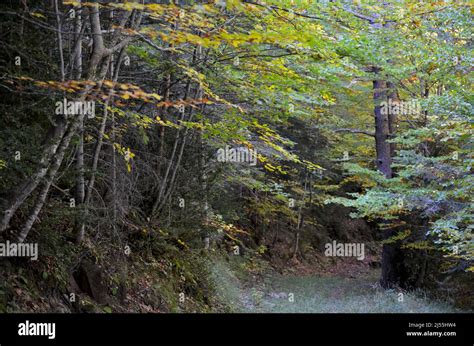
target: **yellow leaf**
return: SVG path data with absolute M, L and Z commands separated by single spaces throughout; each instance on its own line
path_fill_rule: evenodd
M 35 17 L 42 18 L 46 19 L 46 17 L 42 14 L 38 12 L 32 12 L 31 15 Z

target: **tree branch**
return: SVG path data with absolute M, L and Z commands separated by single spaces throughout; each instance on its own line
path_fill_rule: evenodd
M 268 5 L 257 2 L 251 1 L 245 1 L 245 3 L 251 4 L 269 9 L 274 10 L 284 11 L 285 12 L 295 14 L 293 15 L 311 19 L 323 20 L 323 18 L 312 15 L 309 15 L 305 13 L 299 12 L 295 12 L 289 9 L 284 8 L 273 5 Z
M 364 134 L 368 136 L 375 137 L 375 132 L 372 132 L 364 130 L 356 129 L 344 128 L 340 128 L 338 129 L 333 129 L 334 132 L 347 132 L 359 134 Z

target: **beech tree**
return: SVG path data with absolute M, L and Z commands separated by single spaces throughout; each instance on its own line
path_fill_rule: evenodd
M 161 1 L 25 1 L 0 5 L 2 49 L 0 79 L 2 119 L 0 141 L 5 149 L 0 158 L 1 237 L 20 243 L 56 233 L 63 245 L 73 241 L 74 261 L 85 253 L 104 253 L 103 262 L 125 261 L 111 255 L 115 251 L 125 258 L 133 251 L 153 254 L 154 261 L 166 254 L 213 248 L 212 242 L 269 257 L 287 247 L 286 263 L 305 261 L 309 251 L 320 254 L 336 220 L 350 223 L 349 214 L 359 223 L 376 229 L 381 236 L 373 245 L 382 261 L 381 286 L 421 287 L 449 273 L 472 270 L 472 104 L 468 86 L 472 75 L 470 7 L 460 2 L 376 1 Z M 228 147 L 249 156 L 218 161 L 216 153 Z M 289 239 L 283 247 L 278 241 L 281 234 Z M 350 239 L 347 228 L 337 236 Z

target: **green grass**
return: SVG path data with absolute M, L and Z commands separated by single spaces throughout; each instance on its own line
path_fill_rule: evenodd
M 244 304 L 245 298 L 245 291 L 240 279 L 237 276 L 235 271 L 230 268 L 229 264 L 223 259 L 217 256 L 210 267 L 213 282 L 214 281 L 217 297 L 217 299 L 225 304 L 231 312 L 245 312 L 245 308 Z
M 224 261 L 215 262 L 213 270 L 220 297 L 231 305 L 234 312 L 264 313 L 439 313 L 462 312 L 444 302 L 430 300 L 424 296 L 422 292 L 403 292 L 396 290 L 384 290 L 377 285 L 379 273 L 374 271 L 369 275 L 357 278 L 310 276 L 279 276 L 275 274 L 270 275 L 260 284 L 248 287 L 241 282 L 229 264 Z M 292 292 L 295 301 L 290 301 Z M 403 293 L 403 301 L 401 298 L 400 293 Z
M 402 292 L 394 290 L 384 290 L 376 285 L 377 279 L 373 277 L 364 277 L 356 279 L 337 277 L 316 277 L 281 277 L 273 279 L 272 289 L 264 291 L 261 303 L 256 305 L 254 312 L 284 313 L 438 313 L 457 312 L 457 310 L 445 303 L 430 301 L 419 292 Z M 290 301 L 289 293 L 293 293 L 294 301 Z

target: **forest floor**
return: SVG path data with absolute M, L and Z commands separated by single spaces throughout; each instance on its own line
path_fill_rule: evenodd
M 281 274 L 274 271 L 267 271 L 263 276 L 242 279 L 237 271 L 233 270 L 227 263 L 216 263 L 215 272 L 219 277 L 219 290 L 222 298 L 232 305 L 233 311 L 245 313 L 447 313 L 460 311 L 446 302 L 430 300 L 423 292 L 407 292 L 399 290 L 384 290 L 379 286 L 378 281 L 380 273 L 379 269 L 369 269 L 354 276 L 348 276 L 341 273 L 326 273 L 322 274 L 292 273 Z

